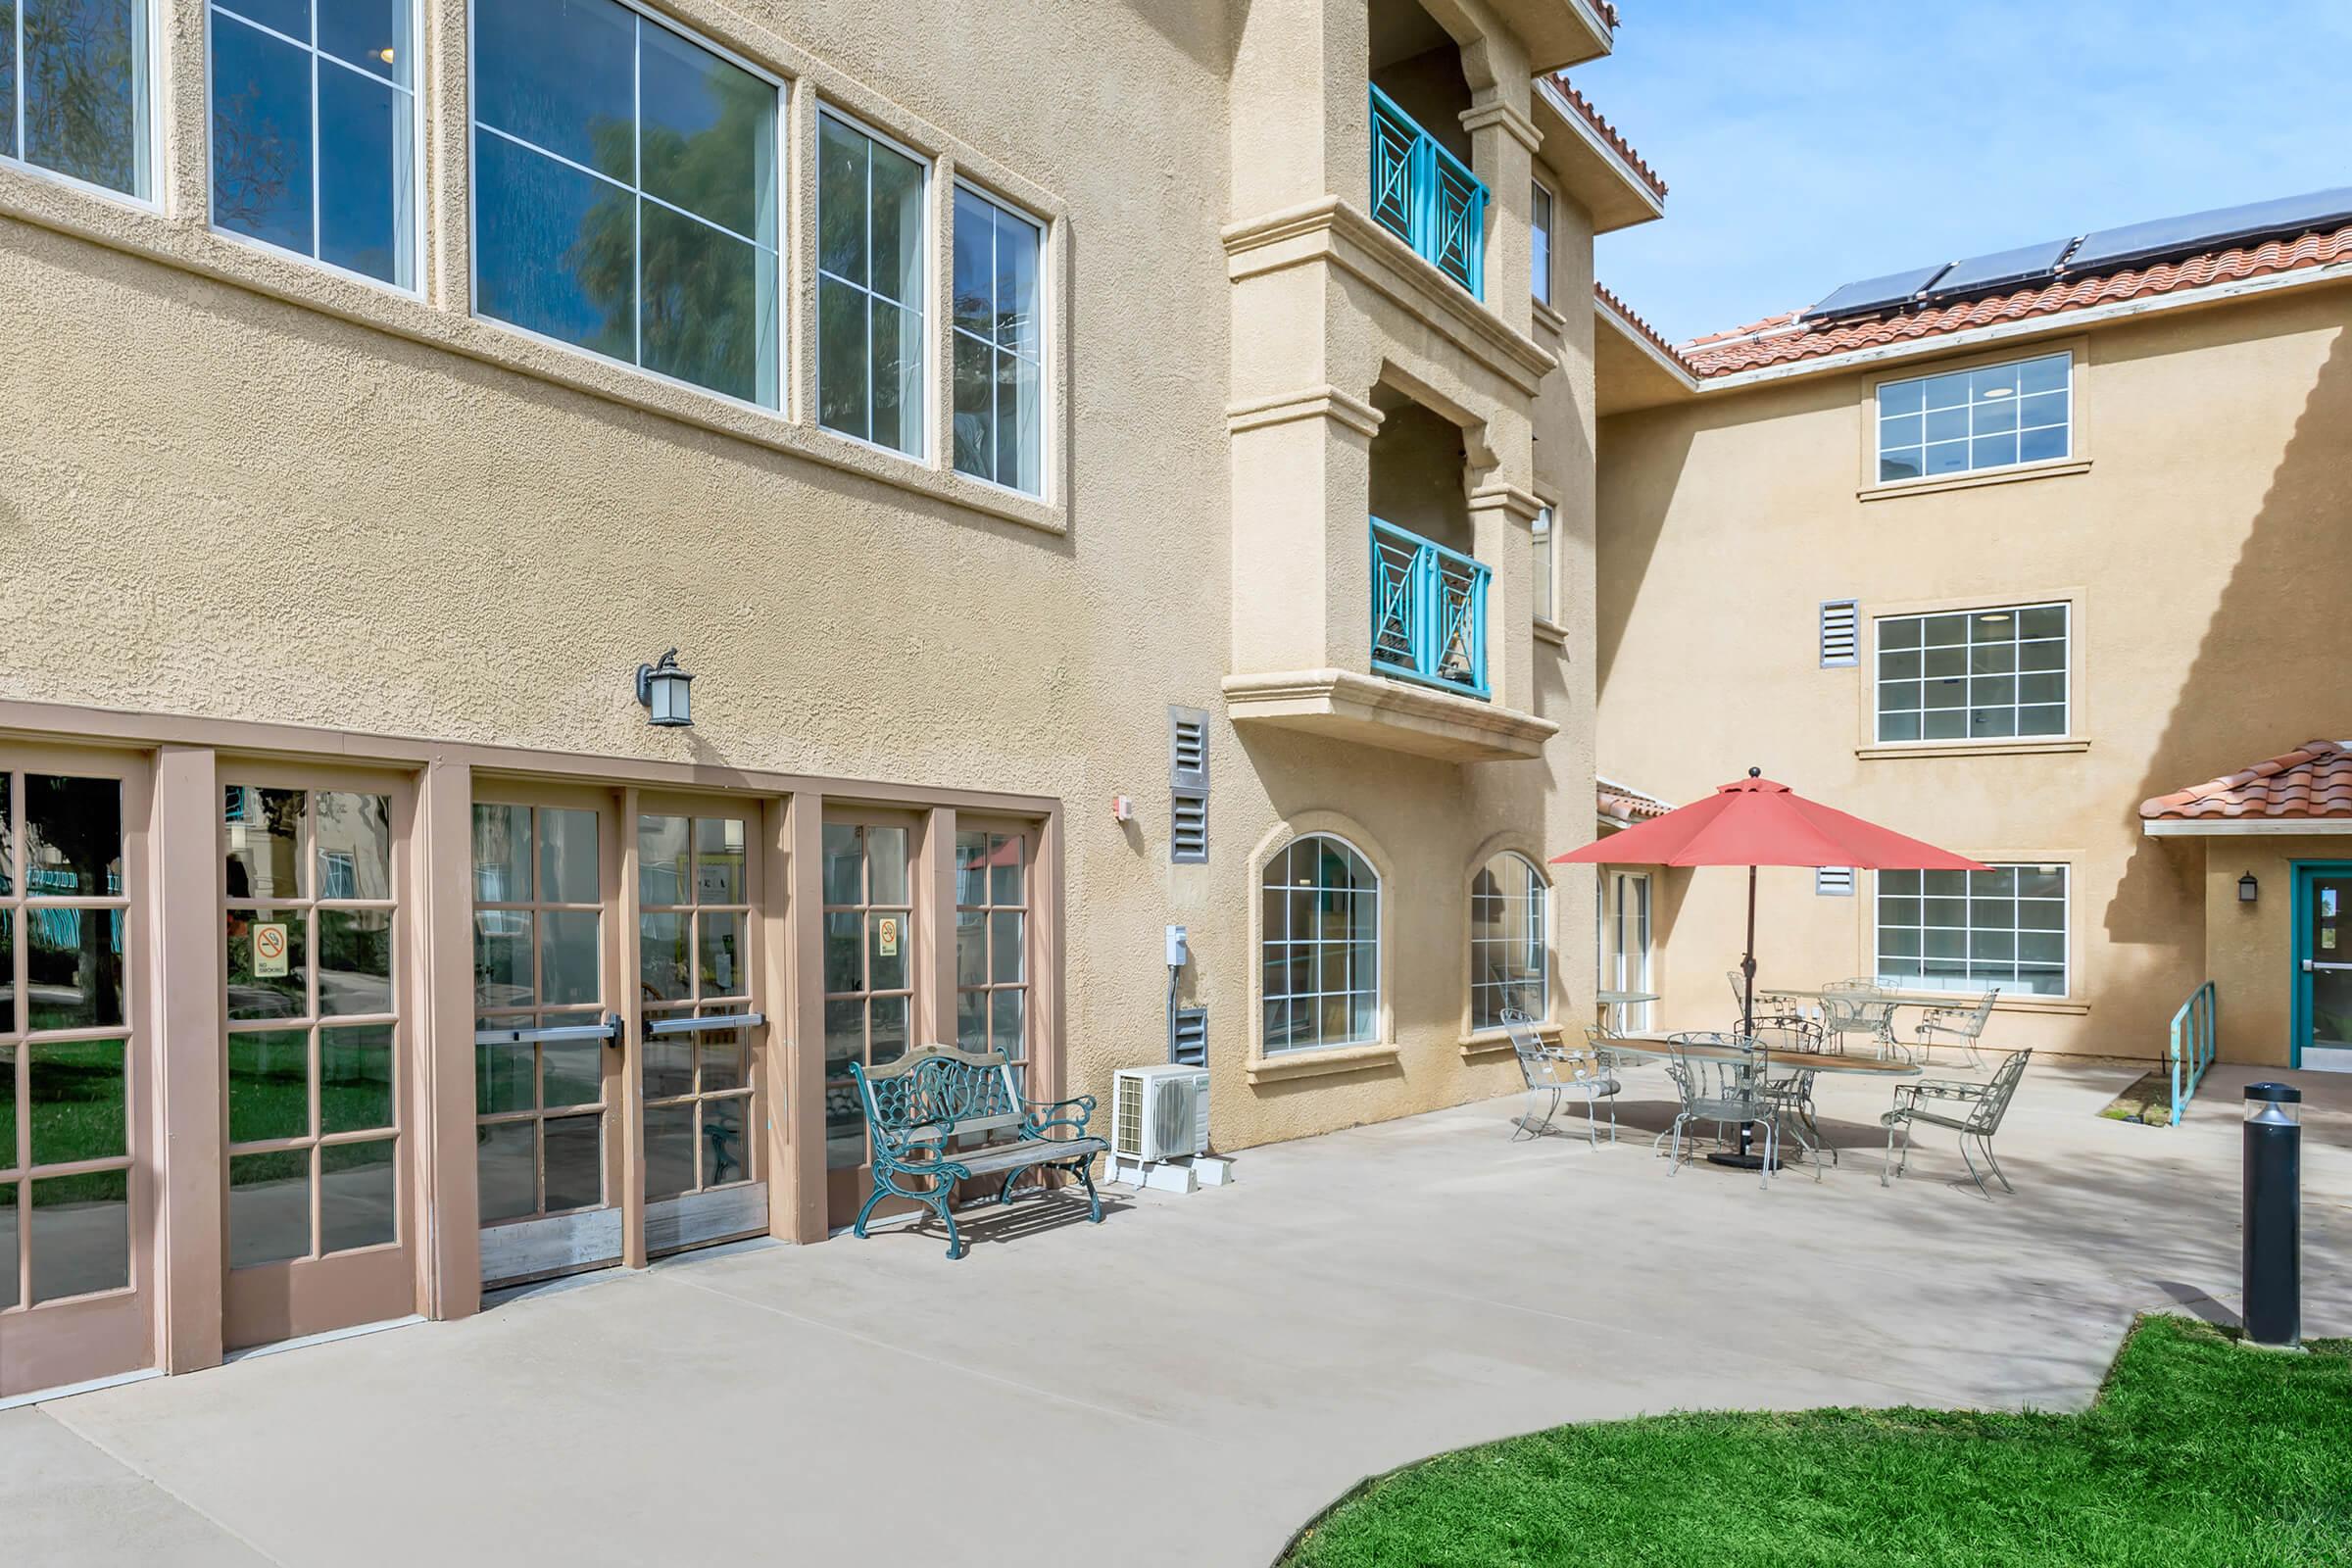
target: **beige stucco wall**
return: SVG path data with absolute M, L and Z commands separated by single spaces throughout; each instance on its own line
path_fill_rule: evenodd
M 2266 835 L 2175 840 L 2183 856 L 2202 866 L 2207 965 L 2219 993 L 2221 1051 L 2226 1059 L 2283 1067 L 2291 1063 L 2295 974 L 2293 869 L 2297 861 L 2352 861 L 2352 839 L 2343 836 Z M 2251 904 L 2240 900 L 2237 881 L 2248 872 L 2257 878 L 2257 897 Z
M 1250 213 L 1228 193 L 1237 171 L 1280 167 L 1279 141 L 1236 145 L 1233 78 L 1268 7 L 914 0 L 878 9 L 787 0 L 679 1 L 683 21 L 1040 211 L 1054 222 L 1052 486 L 1044 503 L 1006 496 L 513 335 L 465 314 L 461 5 L 440 0 L 430 84 L 431 291 L 401 300 L 212 236 L 202 228 L 200 7 L 175 2 L 167 31 L 177 106 L 162 216 L 134 212 L 0 170 L 0 559 L 18 609 L 0 697 L 1048 796 L 1067 805 L 1067 1085 L 1107 1098 L 1111 1067 L 1163 1056 L 1162 923 L 1188 924 L 1196 960 L 1184 998 L 1209 1006 L 1216 1142 L 1230 1149 L 1457 1102 L 1515 1084 L 1507 1053 L 1462 1053 L 1468 877 L 1477 858 L 1507 839 L 1534 856 L 1578 841 L 1591 807 L 1591 627 L 1580 614 L 1563 645 L 1529 633 L 1525 523 L 1480 525 L 1502 575 L 1512 700 L 1563 726 L 1541 760 L 1466 767 L 1304 735 L 1240 732 L 1224 721 L 1218 684 L 1233 666 L 1230 404 L 1251 359 L 1229 341 L 1231 282 L 1219 227 Z M 1255 1052 L 1252 851 L 1298 824 L 1342 819 L 1385 869 L 1394 1060 L 1353 1072 L 1250 1087 L 1238 1065 Z M 1564 606 L 1590 589 L 1591 337 L 1581 311 L 1545 348 L 1559 360 L 1540 397 L 1513 393 L 1400 301 L 1354 299 L 1335 346 L 1321 340 L 1345 282 L 1269 318 L 1302 322 L 1361 398 L 1391 363 L 1486 419 L 1517 488 L 1543 481 L 1561 512 Z M 1167 704 L 1212 711 L 1209 865 L 1167 863 Z M 1348 121 L 1301 137 L 1309 188 L 1362 197 L 1362 70 L 1315 62 Z M 673 643 L 698 675 L 693 730 L 649 729 L 629 673 Z M 1494 278 L 1525 276 L 1525 150 L 1498 178 Z M 1576 1015 L 1592 906 L 1580 880 L 1558 900 L 1561 1012 Z M 1589 288 L 1590 237 L 1565 202 L 1554 246 L 1568 299 Z M 795 188 L 807 200 L 813 99 L 794 94 Z M 1360 640 L 1362 575 L 1328 590 Z M 1318 138 L 1356 160 L 1327 180 Z M 1499 306 L 1530 330 L 1524 295 L 1498 286 Z M 790 378 L 807 393 L 810 357 L 788 346 Z M 1139 803 L 1134 823 L 1110 820 L 1114 792 Z M 1332 505 L 1321 474 L 1305 475 L 1313 507 Z
M 1600 432 L 1599 758 L 1604 774 L 1681 803 L 1754 766 L 1806 794 L 1984 859 L 2066 860 L 2073 866 L 2073 986 L 2065 1003 L 2005 1004 L 1987 1040 L 2008 1047 L 2148 1056 L 2162 1050 L 2165 1021 L 2209 971 L 2221 982 L 2230 1054 L 2271 1061 L 2283 1026 L 2285 956 L 2254 951 L 2282 939 L 2284 877 L 2248 929 L 2207 946 L 2207 875 L 2194 845 L 2141 837 L 2137 803 L 2273 756 L 2314 736 L 2348 733 L 2342 652 L 2324 632 L 2352 569 L 2345 432 L 2352 424 L 2352 290 L 2337 284 L 2121 320 L 2044 340 L 2078 347 L 2078 452 L 2088 467 L 2007 482 L 1864 500 L 1864 401 L 1874 380 L 1969 361 L 1922 358 L 1726 391 L 1609 418 Z M 2075 744 L 1895 756 L 1867 744 L 1868 669 L 1818 667 L 1819 602 L 1857 597 L 1864 622 L 1890 610 L 2069 600 L 2075 605 Z M 1723 971 L 1738 959 L 1744 878 L 1731 870 L 1668 872 L 1659 927 L 1671 1026 L 1720 1026 L 1731 1010 Z M 1760 899 L 1760 968 L 1766 982 L 1801 987 L 1872 968 L 1867 874 L 1857 899 L 1816 898 L 1806 870 L 1765 871 Z

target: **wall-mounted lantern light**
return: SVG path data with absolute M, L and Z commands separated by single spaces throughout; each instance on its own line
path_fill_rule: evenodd
M 636 699 L 649 710 L 649 723 L 661 727 L 687 727 L 692 725 L 690 683 L 695 677 L 677 665 L 677 649 L 671 648 L 654 664 L 641 664 L 636 675 Z
M 2258 898 L 2259 885 L 2255 876 L 2249 871 L 2242 875 L 2237 884 L 2238 901 L 2242 904 L 2254 904 Z

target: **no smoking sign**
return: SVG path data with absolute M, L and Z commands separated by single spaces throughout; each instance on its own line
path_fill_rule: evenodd
M 258 977 L 285 977 L 288 973 L 288 930 L 284 923 L 267 923 L 254 926 L 253 943 L 253 972 Z

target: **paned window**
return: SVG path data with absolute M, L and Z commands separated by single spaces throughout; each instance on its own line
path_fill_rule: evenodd
M 1019 833 L 958 830 L 956 856 L 957 1045 L 971 1052 L 1001 1051 L 1015 1065 L 1027 1060 L 1029 1004 L 1027 837 Z
M 1546 304 L 1551 302 L 1551 256 L 1553 206 L 1551 194 L 1541 183 L 1531 183 L 1531 244 L 1532 293 L 1535 300 Z
M 1885 871 L 1878 873 L 1877 974 L 1882 983 L 1903 989 L 1980 991 L 1997 986 L 2005 993 L 2054 997 L 2068 996 L 2069 867 L 2063 864 L 2004 864 L 1983 871 Z
M 1534 576 L 1534 602 L 1536 618 L 1547 622 L 1555 620 L 1554 513 L 1552 508 L 1544 506 L 1540 511 L 1532 526 L 1532 568 Z
M 1877 738 L 1883 742 L 1971 740 L 2016 737 L 2063 737 L 2069 732 L 2069 607 L 2062 603 L 1884 618 L 1877 620 Z
M 1881 384 L 1877 396 L 1878 477 L 1882 483 L 1948 475 L 2068 457 L 2071 447 L 2071 356 L 2063 353 L 2008 364 Z
M 906 826 L 828 820 L 822 827 L 823 951 L 827 1164 L 850 1169 L 865 1163 L 863 1115 L 850 1063 L 878 1068 L 906 1054 L 913 986 L 922 969 L 914 960 L 911 927 L 914 909 L 909 862 L 910 830 Z
M 648 813 L 638 816 L 640 995 L 646 1025 L 641 1055 L 647 1200 L 658 1200 L 754 1179 L 752 1090 L 746 1033 L 741 1027 L 662 1033 L 656 1025 L 684 1018 L 741 1015 L 753 1011 L 750 932 L 753 918 L 747 860 L 748 822 L 736 817 Z
M 1032 494 L 1042 491 L 1043 410 L 1040 272 L 1044 234 L 1039 223 L 960 184 L 955 202 L 954 372 L 955 376 L 954 460 L 957 470 Z
M 1262 873 L 1262 1051 L 1269 1055 L 1290 1051 L 1373 1042 L 1380 1028 L 1379 878 L 1365 858 L 1346 841 L 1331 835 L 1310 835 L 1296 840 L 1269 859 Z
M 143 199 L 152 197 L 152 0 L 0 0 L 0 155 L 100 187 Z
M 217 0 L 210 12 L 213 220 L 215 225 L 403 288 L 414 288 L 417 113 L 414 87 L 415 30 L 409 0 Z
M 779 402 L 777 85 L 615 0 L 474 0 L 473 18 L 473 170 L 475 301 L 480 315 L 711 391 L 772 408 Z
M 915 457 L 925 455 L 925 196 L 928 169 L 919 159 L 825 111 L 818 120 L 818 421 L 826 428 Z
M 1475 1031 L 1499 1028 L 1504 1009 L 1517 1009 L 1541 1021 L 1548 1016 L 1547 884 L 1533 862 L 1514 853 L 1494 857 L 1479 870 L 1472 883 L 1470 939 L 1472 1026 Z

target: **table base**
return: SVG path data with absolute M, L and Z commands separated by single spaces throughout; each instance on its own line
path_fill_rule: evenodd
M 1742 1152 L 1717 1151 L 1704 1156 L 1708 1162 L 1724 1166 L 1750 1171 L 1759 1171 L 1765 1168 L 1766 1158 L 1762 1154 Z M 1785 1168 L 1785 1161 L 1775 1158 L 1771 1167 L 1776 1171 Z

